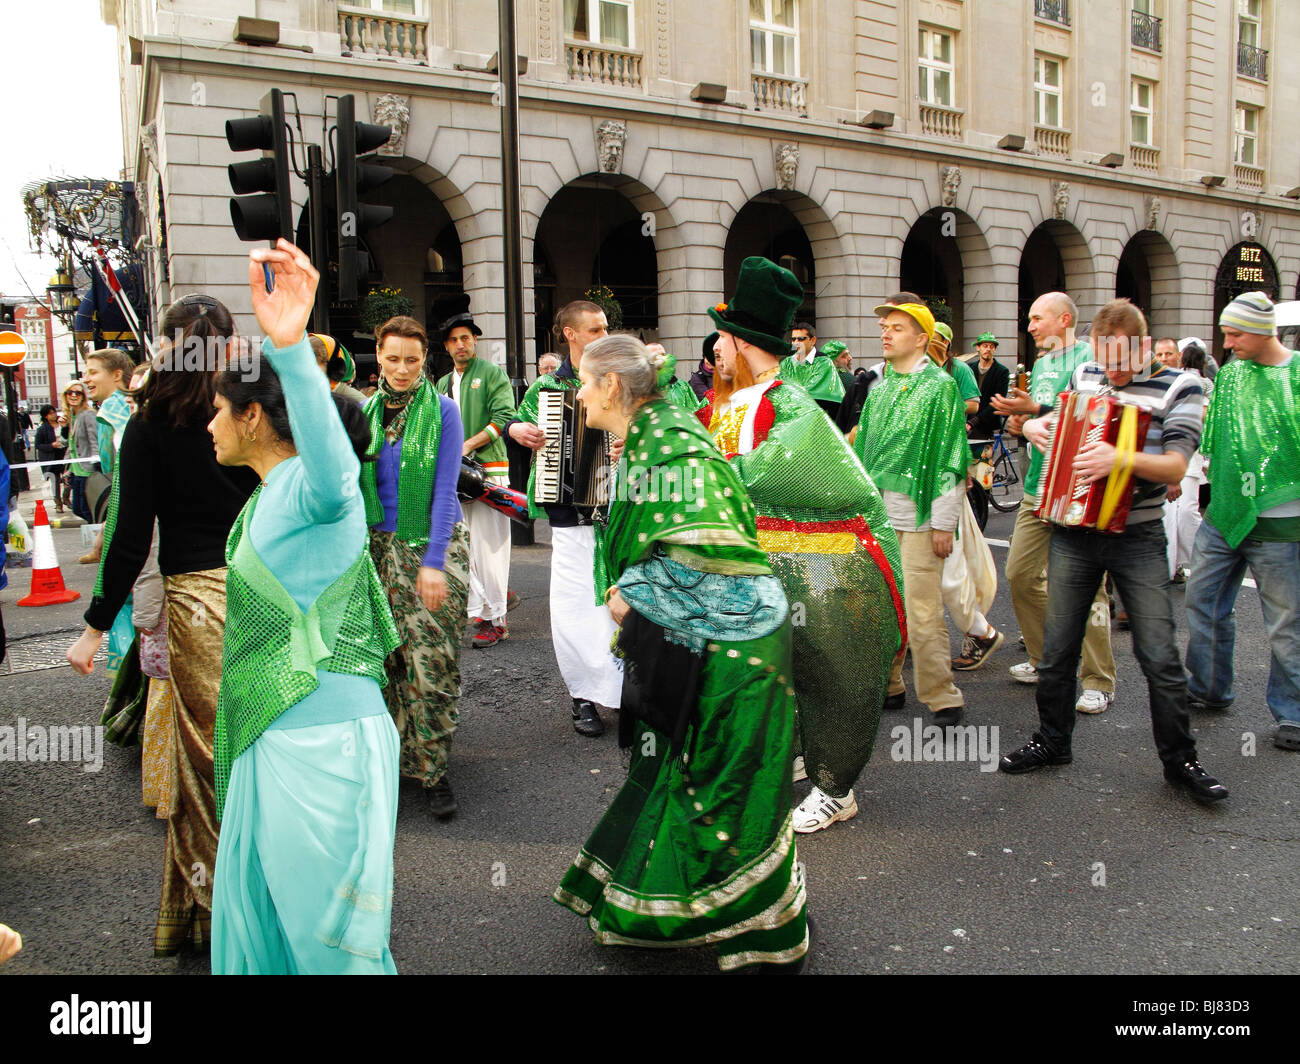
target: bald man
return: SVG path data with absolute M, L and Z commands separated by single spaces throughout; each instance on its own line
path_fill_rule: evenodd
M 1094 360 L 1091 345 L 1076 339 L 1077 307 L 1066 293 L 1050 292 L 1037 298 L 1030 308 L 1028 329 L 1038 348 L 1028 392 L 1012 387 L 1006 397 L 994 396 L 990 402 L 998 413 L 1008 417 L 1008 429 L 1018 435 L 1026 420 L 1052 413 L 1059 393 L 1068 388 L 1073 372 L 1079 365 Z M 1044 620 L 1047 606 L 1047 570 L 1051 533 L 1050 526 L 1035 516 L 1036 495 L 1045 457 L 1044 452 L 1028 442 L 1031 458 L 1025 481 L 1025 495 L 1016 520 L 1005 572 L 1029 661 L 1010 667 L 1011 676 L 1020 683 L 1036 684 L 1043 647 Z M 1110 643 L 1109 600 L 1103 583 L 1097 593 L 1083 646 L 1081 675 L 1084 689 L 1075 706 L 1080 713 L 1102 713 L 1114 698 L 1116 671 Z

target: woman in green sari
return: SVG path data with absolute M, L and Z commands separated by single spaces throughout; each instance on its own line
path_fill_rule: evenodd
M 739 480 L 695 417 L 663 397 L 672 359 L 648 352 L 634 337 L 614 335 L 587 347 L 580 370 L 589 425 L 615 433 L 626 441 L 605 522 L 597 524 L 595 586 L 620 628 L 617 645 L 626 662 L 619 744 L 632 749 L 629 777 L 563 879 L 554 900 L 588 919 L 599 944 L 664 947 L 717 944 L 720 968 L 797 972 L 807 964 L 808 934 L 803 877 L 797 863 L 790 813 L 794 699 L 788 605 L 756 539 L 754 511 Z

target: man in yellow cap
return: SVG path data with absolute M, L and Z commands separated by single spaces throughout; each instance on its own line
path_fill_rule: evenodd
M 944 561 L 951 553 L 964 499 L 969 452 L 964 429 L 964 408 L 956 382 L 927 356 L 936 323 L 930 310 L 919 302 L 875 307 L 882 320 L 882 352 L 886 361 L 884 380 L 867 394 L 853 448 L 882 493 L 889 519 L 900 540 L 904 578 L 904 598 L 917 698 L 928 706 L 933 724 L 945 726 L 959 723 L 965 699 L 953 679 L 941 584 Z M 901 653 L 894 663 L 885 708 L 901 709 L 905 701 Z

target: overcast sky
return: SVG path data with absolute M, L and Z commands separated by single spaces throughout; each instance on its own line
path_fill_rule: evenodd
M 119 81 L 116 56 L 116 29 L 102 23 L 99 0 L 47 0 L 24 3 L 5 0 L 3 7 L 5 54 L 0 70 L 0 100 L 3 106 L 4 150 L 0 152 L 0 293 L 9 296 L 29 295 L 28 285 L 43 298 L 46 284 L 57 265 L 53 258 L 32 253 L 20 189 L 29 182 L 55 176 L 117 178 L 123 165 Z

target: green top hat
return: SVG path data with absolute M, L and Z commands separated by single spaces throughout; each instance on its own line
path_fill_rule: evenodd
M 991 332 L 984 332 L 978 336 L 974 342 L 975 346 L 977 346 L 981 343 L 989 342 L 993 343 L 995 347 L 998 346 L 998 341 L 995 335 Z
M 803 287 L 793 273 L 762 257 L 752 256 L 742 262 L 734 296 L 728 304 L 719 304 L 708 311 L 719 330 L 730 334 L 780 358 L 790 353 L 790 343 L 787 337 L 796 312 L 804 298 Z
M 821 346 L 819 350 L 819 354 L 832 358 L 837 357 L 847 349 L 847 345 L 841 341 L 833 340 Z

